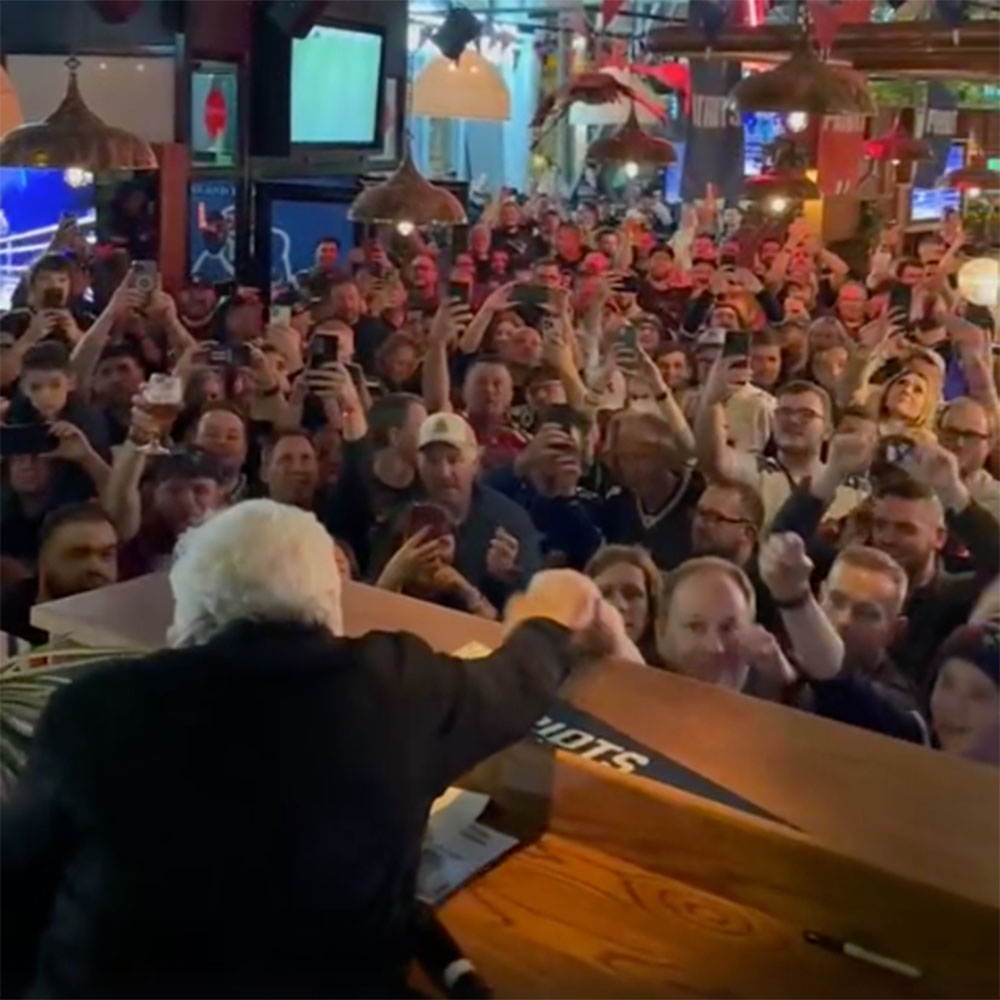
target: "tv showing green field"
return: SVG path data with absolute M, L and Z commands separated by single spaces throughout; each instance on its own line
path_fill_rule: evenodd
M 382 71 L 383 35 L 375 29 L 350 29 L 317 24 L 305 38 L 293 40 L 291 78 L 291 110 L 290 137 L 292 144 L 335 145 L 374 145 L 378 142 L 380 80 Z

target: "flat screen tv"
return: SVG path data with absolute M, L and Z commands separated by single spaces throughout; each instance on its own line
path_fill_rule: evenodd
M 293 146 L 345 146 L 372 147 L 381 144 L 380 114 L 383 71 L 384 33 L 376 28 L 327 24 L 314 25 L 306 37 L 294 39 L 292 45 L 290 103 L 290 140 Z

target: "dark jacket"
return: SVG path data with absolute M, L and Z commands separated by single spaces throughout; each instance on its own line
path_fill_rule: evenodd
M 697 473 L 687 470 L 678 475 L 675 491 L 658 512 L 650 514 L 641 510 L 640 503 L 635 495 L 622 487 L 613 487 L 603 501 L 599 521 L 604 537 L 609 543 L 639 545 L 647 549 L 657 566 L 663 570 L 672 570 L 691 555 L 691 518 L 693 509 L 704 487 L 704 482 Z
M 907 629 L 890 651 L 894 663 L 920 690 L 926 681 L 926 672 L 937 646 L 959 625 L 965 622 L 984 584 L 1000 573 L 1000 527 L 994 517 L 971 500 L 967 507 L 959 513 L 947 512 L 945 521 L 949 532 L 962 541 L 972 556 L 977 569 L 959 573 L 949 573 L 939 565 L 934 577 L 926 584 L 910 592 L 903 612 L 907 619 Z M 772 526 L 772 532 L 795 532 L 805 540 L 816 567 L 814 579 L 825 577 L 837 555 L 837 549 L 816 536 L 825 508 L 823 502 L 810 493 L 807 484 L 796 488 L 778 511 Z
M 476 483 L 473 487 L 471 502 L 466 518 L 455 530 L 455 549 L 454 564 L 457 570 L 500 611 L 513 593 L 526 587 L 529 580 L 542 566 L 539 536 L 526 511 L 494 489 Z M 499 580 L 487 572 L 487 552 L 497 528 L 502 528 L 517 539 L 516 574 L 512 579 Z M 402 541 L 403 510 L 399 512 L 377 532 L 372 550 L 373 555 L 368 577 L 375 579 Z
M 27 771 L 2 815 L 2 994 L 57 996 L 401 996 L 410 941 L 415 879 L 429 807 L 434 797 L 477 762 L 523 736 L 551 702 L 571 663 L 569 632 L 551 621 L 522 623 L 491 656 L 471 663 L 438 654 L 412 634 L 371 633 L 361 639 L 337 639 L 318 627 L 239 623 L 205 645 L 110 663 L 76 680 L 52 697 L 37 730 Z
M 549 497 L 542 494 L 526 479 L 517 476 L 512 467 L 508 465 L 491 473 L 486 483 L 525 509 L 541 536 L 541 550 L 548 563 L 567 566 L 581 570 L 591 556 L 602 544 L 602 536 L 597 523 L 600 505 L 599 497 L 589 491 L 579 487 L 572 496 Z

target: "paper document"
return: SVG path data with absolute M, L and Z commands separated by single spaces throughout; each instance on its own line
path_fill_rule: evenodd
M 517 844 L 517 839 L 494 830 L 478 821 L 489 800 L 487 795 L 450 788 L 432 804 L 431 813 L 422 847 L 417 888 L 418 897 L 436 906 L 477 873 Z

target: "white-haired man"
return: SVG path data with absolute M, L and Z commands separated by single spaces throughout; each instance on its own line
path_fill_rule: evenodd
M 311 513 L 267 500 L 253 500 L 221 512 L 183 536 L 170 576 L 175 604 L 169 650 L 107 664 L 59 690 L 40 719 L 28 768 L 3 814 L 3 994 L 82 996 L 401 996 L 410 957 L 415 877 L 430 802 L 476 762 L 523 736 L 547 707 L 578 656 L 573 631 L 624 633 L 592 582 L 568 570 L 543 573 L 509 605 L 506 641 L 492 655 L 471 663 L 434 653 L 420 638 L 397 632 L 344 639 L 333 541 Z

